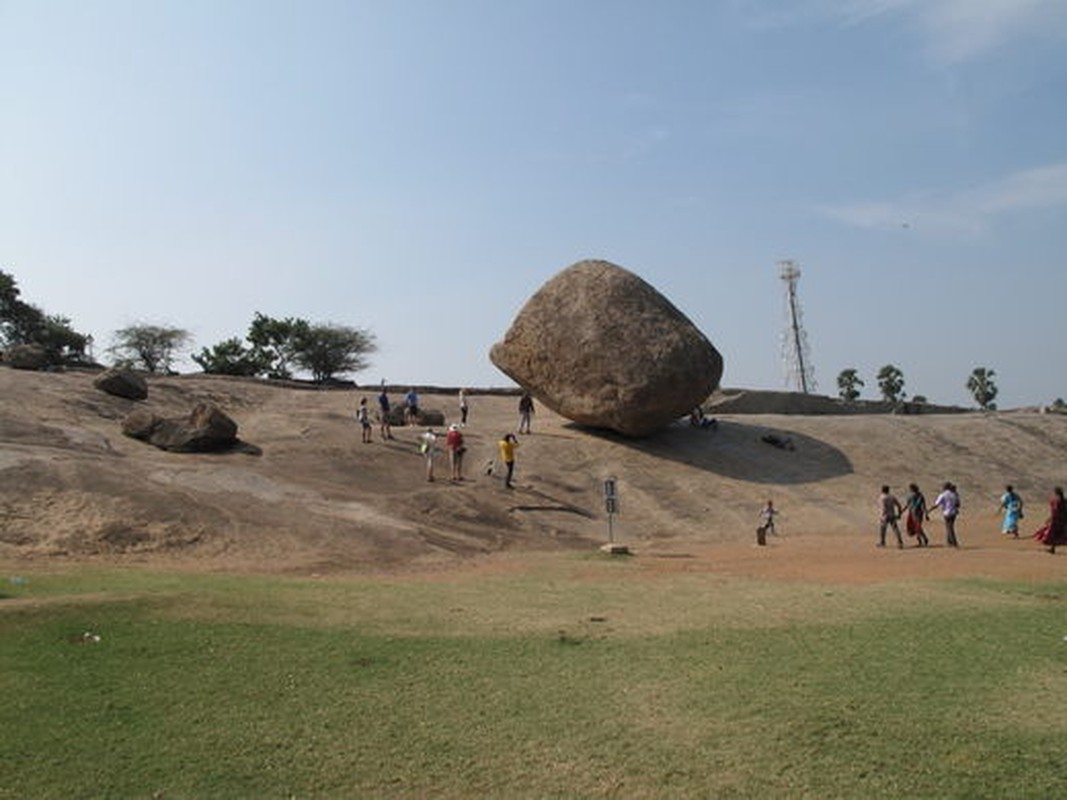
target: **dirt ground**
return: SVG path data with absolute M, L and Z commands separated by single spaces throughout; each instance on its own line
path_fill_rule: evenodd
M 32 373 L 0 368 L 0 567 L 21 567 L 90 563 L 295 574 L 390 571 L 416 575 L 459 569 L 494 569 L 530 551 L 594 550 L 609 538 L 602 489 L 604 478 L 616 477 L 620 504 L 612 535 L 630 546 L 644 576 L 699 572 L 793 580 L 846 583 L 969 576 L 1032 580 L 1061 579 L 1067 572 L 1067 553 L 1050 556 L 1026 537 L 1044 519 L 1050 488 L 1066 482 L 1067 416 L 1018 411 L 987 414 L 811 416 L 767 413 L 722 415 L 715 430 L 697 430 L 682 422 L 650 438 L 635 441 L 579 428 L 539 405 L 532 435 L 520 436 L 516 490 L 505 489 L 498 469 L 487 475 L 500 436 L 517 428 L 517 397 L 471 393 L 464 482 L 450 482 L 445 454 L 438 457 L 436 481 L 427 483 L 416 441 L 425 428 L 394 428 L 394 439 L 363 444 L 352 413 L 364 394 L 375 408 L 377 389 L 316 391 L 213 376 L 151 377 L 148 401 L 126 401 L 93 389 L 91 373 Z M 908 482 L 917 481 L 931 501 L 945 479 L 958 483 L 965 508 L 958 525 L 962 549 L 946 549 L 940 521 L 928 523 L 933 548 L 875 549 L 877 489 L 887 482 L 902 499 Z M 237 422 L 244 448 L 223 455 L 169 454 L 121 435 L 121 419 L 134 408 L 147 407 L 165 416 L 182 416 L 201 400 L 215 402 Z M 1027 503 L 1023 540 L 1008 540 L 999 533 L 998 499 L 1005 483 L 1013 483 Z M 764 547 L 754 546 L 758 512 L 768 497 L 779 507 L 778 534 Z M 421 405 L 458 421 L 456 395 L 424 392 Z M 780 449 L 763 441 L 766 434 L 790 438 L 796 449 Z

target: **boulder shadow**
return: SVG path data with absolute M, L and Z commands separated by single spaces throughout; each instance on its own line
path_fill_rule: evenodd
M 680 422 L 645 438 L 629 438 L 613 431 L 589 428 L 571 422 L 563 426 L 645 454 L 683 464 L 731 479 L 764 484 L 800 484 L 821 481 L 854 473 L 853 465 L 841 450 L 825 442 L 791 430 L 720 420 L 713 428 L 702 429 Z

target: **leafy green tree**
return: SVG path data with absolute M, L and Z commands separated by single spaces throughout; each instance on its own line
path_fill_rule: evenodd
M 839 389 L 839 396 L 843 399 L 850 402 L 859 398 L 860 394 L 859 388 L 865 385 L 863 380 L 859 377 L 855 368 L 846 368 L 840 372 L 837 378 L 837 385 Z
M 263 369 L 271 378 L 287 379 L 292 377 L 290 365 L 296 362 L 296 357 L 301 339 L 307 336 L 311 325 L 305 320 L 298 318 L 275 319 L 256 311 L 246 339 L 251 343 L 256 358 L 265 365 Z
M 6 344 L 22 343 L 17 333 L 17 320 L 21 311 L 21 307 L 26 305 L 20 298 L 20 291 L 13 276 L 0 270 L 0 339 Z
M 55 364 L 67 364 L 84 360 L 86 350 L 91 340 L 89 336 L 79 333 L 72 328 L 70 318 L 56 315 L 43 316 L 42 323 L 36 335 L 36 343 L 40 344 L 48 355 L 49 362 Z
M 996 410 L 995 398 L 999 392 L 994 380 L 995 371 L 984 367 L 975 367 L 966 383 L 966 387 L 982 410 Z
M 922 405 L 928 403 L 928 398 L 924 395 L 914 395 L 912 398 L 912 402 L 916 404 Z
M 205 373 L 245 376 L 255 376 L 267 372 L 270 366 L 264 353 L 253 348 L 247 348 L 239 338 L 233 337 L 217 344 L 210 348 L 202 348 L 201 352 L 191 356 L 192 360 L 200 366 Z
M 139 366 L 152 373 L 165 373 L 170 371 L 174 358 L 192 339 L 191 334 L 184 329 L 139 323 L 134 325 L 115 331 L 113 344 L 109 349 L 118 363 Z
M 877 375 L 877 381 L 879 389 L 884 400 L 890 403 L 896 403 L 905 398 L 903 390 L 904 382 L 903 374 L 900 369 L 890 363 L 880 369 Z
M 377 350 L 374 336 L 366 331 L 346 326 L 331 324 L 318 324 L 310 326 L 299 335 L 293 359 L 295 363 L 311 372 L 315 381 L 325 381 L 340 373 L 359 372 L 369 364 L 364 356 Z
M 75 331 L 68 317 L 46 314 L 39 308 L 21 300 L 18 287 L 13 275 L 0 271 L 0 340 L 4 345 L 35 344 L 41 346 L 46 353 L 49 364 L 57 365 L 75 362 L 84 359 L 89 337 Z

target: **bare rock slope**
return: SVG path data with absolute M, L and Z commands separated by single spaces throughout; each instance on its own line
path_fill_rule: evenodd
M 782 509 L 781 528 L 794 543 L 813 535 L 869 543 L 877 485 L 918 481 L 929 494 L 946 478 L 959 483 L 964 499 L 963 540 L 997 541 L 995 504 L 1004 483 L 1012 481 L 1030 503 L 1028 516 L 1037 525 L 1049 487 L 1067 480 L 1062 454 L 1067 446 L 1067 416 L 1022 413 L 917 416 L 815 417 L 778 415 L 722 416 L 717 431 L 696 430 L 680 422 L 640 442 L 589 432 L 540 407 L 532 435 L 520 437 L 516 491 L 507 491 L 498 477 L 486 474 L 501 435 L 516 425 L 515 397 L 474 395 L 467 434 L 467 481 L 450 484 L 443 459 L 437 482 L 425 482 L 415 428 L 394 428 L 396 439 L 362 444 L 352 414 L 361 391 L 300 391 L 247 380 L 189 376 L 150 379 L 150 399 L 137 403 L 93 390 L 91 374 L 0 371 L 0 559 L 63 560 L 91 559 L 229 569 L 305 572 L 455 564 L 458 557 L 505 551 L 596 547 L 607 535 L 601 488 L 607 475 L 618 478 L 621 506 L 614 531 L 641 550 L 751 544 L 757 511 L 768 496 Z M 200 402 L 214 403 L 235 419 L 250 449 L 217 454 L 167 453 L 121 434 L 122 419 L 136 405 L 165 417 L 181 415 Z M 761 441 L 768 432 L 791 437 L 796 450 L 780 450 Z M 433 398 L 443 409 L 455 410 L 454 396 Z

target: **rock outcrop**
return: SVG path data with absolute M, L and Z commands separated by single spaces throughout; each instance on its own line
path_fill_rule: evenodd
M 133 400 L 145 400 L 148 395 L 148 385 L 143 377 L 128 369 L 112 369 L 99 375 L 93 382 L 94 387 L 109 394 Z
M 48 355 L 45 349 L 39 345 L 33 344 L 21 344 L 13 346 L 6 351 L 4 358 L 5 362 L 15 369 L 32 370 L 41 370 L 48 366 Z
M 237 424 L 217 406 L 209 403 L 199 403 L 187 418 L 162 418 L 147 409 L 139 409 L 126 416 L 123 424 L 123 434 L 146 442 L 162 449 L 175 452 L 209 452 L 229 449 L 237 445 Z
M 493 346 L 489 356 L 495 365 L 552 410 L 580 424 L 614 430 L 628 436 L 646 436 L 688 413 L 717 387 L 723 371 L 722 356 L 692 322 L 652 286 L 633 273 L 606 261 L 582 261 L 557 274 L 528 300 L 501 341 Z

